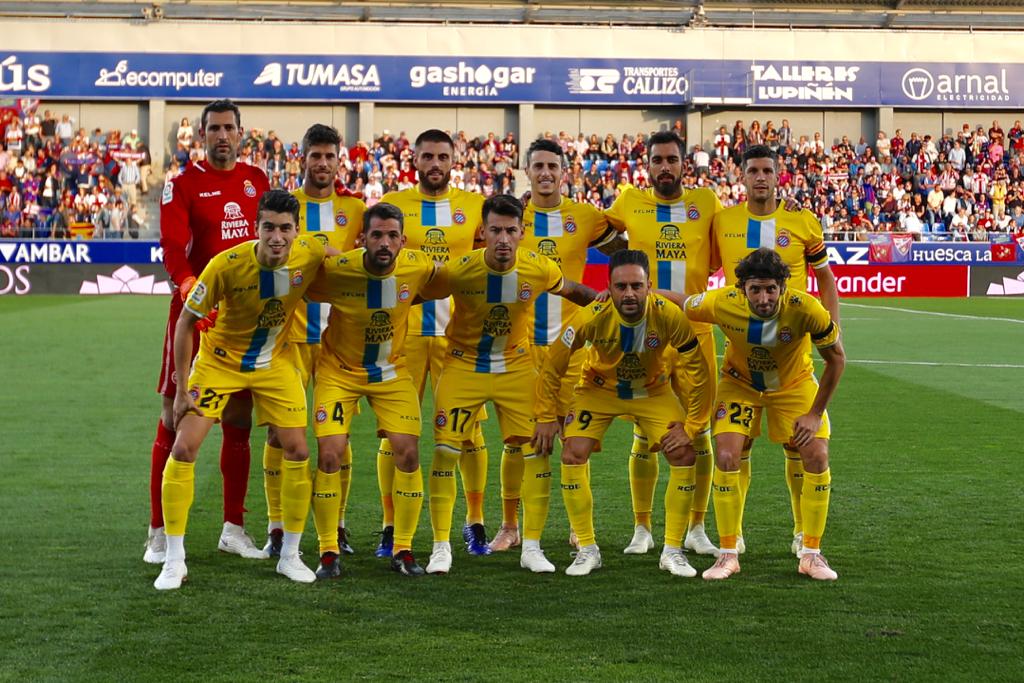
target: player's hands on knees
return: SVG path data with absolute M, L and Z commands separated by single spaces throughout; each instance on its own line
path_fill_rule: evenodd
M 678 422 L 673 422 L 668 425 L 668 431 L 664 434 L 660 440 L 661 449 L 667 454 L 675 454 L 691 444 L 692 440 L 686 432 L 682 423 Z
M 803 447 L 810 444 L 821 427 L 822 423 L 822 417 L 814 414 L 806 414 L 794 420 L 792 443 L 798 447 Z
M 185 415 L 191 412 L 201 417 L 204 416 L 204 412 L 197 406 L 193 398 L 189 392 L 180 391 L 176 393 L 173 405 L 173 418 L 174 428 L 177 429 L 178 425 Z
M 559 425 L 557 421 L 549 422 L 537 422 L 535 428 L 531 443 L 537 455 L 545 456 L 552 453 L 554 441 L 559 433 Z

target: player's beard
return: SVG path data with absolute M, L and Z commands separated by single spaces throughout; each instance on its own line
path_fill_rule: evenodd
M 396 254 L 386 250 L 378 250 L 374 255 L 372 261 L 373 266 L 378 272 L 382 272 L 388 269 L 395 261 Z
M 665 174 L 657 178 L 654 187 L 659 196 L 668 197 L 673 197 L 679 194 L 681 190 L 681 178 L 670 174 Z
M 451 171 L 443 173 L 439 182 L 431 181 L 430 174 L 434 171 L 432 170 L 425 173 L 421 174 L 420 183 L 427 192 L 433 194 L 438 194 L 445 190 L 449 184 L 451 176 Z
M 230 145 L 225 146 L 215 145 L 207 150 L 207 157 L 214 165 L 223 167 L 231 165 L 237 159 L 237 148 Z

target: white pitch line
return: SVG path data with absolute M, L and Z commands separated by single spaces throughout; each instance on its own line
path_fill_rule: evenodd
M 936 362 L 926 361 L 873 360 L 861 359 L 847 359 L 846 363 L 860 364 L 883 365 L 908 365 L 913 366 L 954 367 L 983 368 L 1012 369 L 1024 369 L 1024 365 L 1020 364 L 975 363 Z
M 877 309 L 901 312 L 969 320 L 976 320 L 997 321 L 1024 324 L 1024 320 L 1020 319 L 997 317 L 980 316 L 946 313 L 895 307 L 858 304 L 846 302 L 840 302 L 844 306 L 871 309 Z

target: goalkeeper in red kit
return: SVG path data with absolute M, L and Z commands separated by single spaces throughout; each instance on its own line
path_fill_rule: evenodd
M 173 428 L 173 404 L 178 378 L 188 376 L 189 368 L 176 369 L 174 365 L 173 335 L 183 304 L 197 276 L 218 253 L 242 242 L 255 239 L 258 200 L 269 188 L 268 178 L 260 169 L 236 161 L 242 134 L 239 108 L 229 100 L 218 100 L 206 105 L 201 116 L 200 134 L 205 146 L 206 159 L 188 166 L 183 173 L 167 182 L 161 198 L 161 242 L 164 265 L 179 290 L 172 296 L 165 336 L 158 391 L 163 397 L 162 411 L 152 451 L 150 482 L 151 516 L 144 560 L 155 564 L 164 563 L 166 550 L 161 493 L 162 476 L 175 436 Z M 224 525 L 218 544 L 220 550 L 253 559 L 266 557 L 244 530 L 244 505 L 250 470 L 250 437 L 252 402 L 248 392 L 233 395 L 222 416 L 223 439 L 220 462 L 224 483 Z M 192 348 L 199 349 L 198 332 Z

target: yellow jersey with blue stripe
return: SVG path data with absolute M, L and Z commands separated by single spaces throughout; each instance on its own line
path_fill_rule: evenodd
M 587 248 L 600 246 L 610 241 L 618 234 L 602 213 L 589 204 L 578 203 L 562 196 L 559 206 L 550 209 L 540 208 L 529 202 L 525 208 L 523 220 L 524 236 L 520 246 L 547 257 L 557 264 L 566 278 L 578 282 L 582 280 L 587 258 Z M 564 326 L 579 310 L 578 306 L 556 295 L 542 293 L 536 297 L 531 324 L 531 342 L 538 346 L 547 346 L 557 340 Z
M 358 374 L 367 383 L 378 383 L 394 379 L 405 370 L 404 346 L 410 310 L 414 299 L 433 278 L 438 267 L 435 261 L 421 252 L 405 249 L 398 252 L 392 272 L 383 276 L 374 275 L 366 270 L 363 257 L 366 249 L 359 248 L 325 260 L 321 274 L 309 289 L 307 298 L 330 306 L 330 321 L 323 338 L 323 352 L 320 363 L 334 363 L 339 369 Z
M 342 252 L 354 249 L 356 237 L 361 230 L 363 215 L 367 207 L 359 198 L 339 195 L 332 191 L 331 197 L 321 199 L 309 197 L 300 187 L 291 193 L 300 201 L 299 232 L 314 237 L 325 245 Z M 322 333 L 327 324 L 330 309 L 328 305 L 308 302 L 297 310 L 287 336 L 288 342 L 315 344 L 320 343 Z
M 807 264 L 818 270 L 828 267 L 828 258 L 820 222 L 809 210 L 788 211 L 781 206 L 769 216 L 756 216 L 750 213 L 748 206 L 746 202 L 724 210 L 715 216 L 713 232 L 715 245 L 714 264 L 722 266 L 727 286 L 736 284 L 735 268 L 739 261 L 758 248 L 768 247 L 778 252 L 791 271 L 788 286 L 803 292 L 808 290 Z
M 768 392 L 787 389 L 813 376 L 813 363 L 802 343 L 807 336 L 820 349 L 836 344 L 839 337 L 839 328 L 819 301 L 807 293 L 787 288 L 780 296 L 778 310 L 769 318 L 761 318 L 752 311 L 744 294 L 737 288 L 732 287 L 704 293 L 690 297 L 683 308 L 690 319 L 718 325 L 728 339 L 722 369 L 722 377 L 729 377 L 760 392 Z
M 677 349 L 681 353 L 691 353 L 698 347 L 697 338 L 679 307 L 659 295 L 652 293 L 647 296 L 644 315 L 636 322 L 625 321 L 611 302 L 595 303 L 583 308 L 566 328 L 559 340 L 551 347 L 554 361 L 554 354 L 568 354 L 575 339 L 586 341 L 587 353 L 579 385 L 612 392 L 620 399 L 647 398 L 669 390 L 671 357 Z
M 561 291 L 563 284 L 562 272 L 551 259 L 519 247 L 516 253 L 516 262 L 510 270 L 503 272 L 491 270 L 484 260 L 485 249 L 479 249 L 449 264 L 442 279 L 445 287 L 439 291 L 452 294 L 454 303 L 452 316 L 447 328 L 449 343 L 449 357 L 472 364 L 475 372 L 497 374 L 533 366 L 529 351 L 529 318 L 537 295 L 544 292 L 556 293 Z
M 404 233 L 407 240 L 405 248 L 419 250 L 443 264 L 466 255 L 472 251 L 475 237 L 482 221 L 483 196 L 450 187 L 444 194 L 435 196 L 422 194 L 417 186 L 404 190 L 385 194 L 381 200 L 399 206 L 404 215 Z M 409 334 L 416 336 L 444 336 L 451 312 L 451 302 L 446 299 L 425 302 L 412 309 L 409 320 Z
M 216 325 L 201 335 L 200 352 L 205 355 L 214 355 L 234 364 L 244 373 L 270 367 L 286 344 L 286 331 L 295 310 L 302 305 L 305 292 L 317 275 L 325 255 L 325 247 L 317 240 L 299 236 L 292 244 L 287 264 L 275 269 L 266 269 L 256 259 L 257 241 L 248 241 L 225 250 L 212 259 L 197 280 L 184 306 L 194 315 L 204 317 L 218 306 L 219 310 Z

